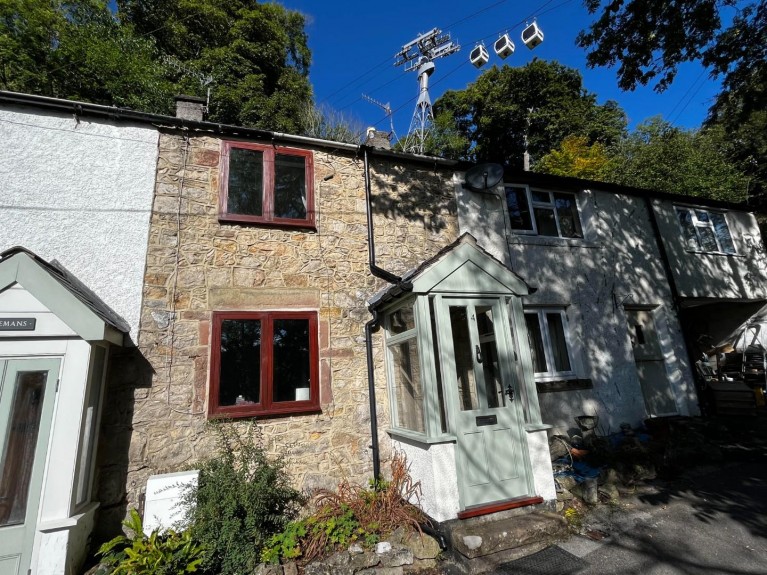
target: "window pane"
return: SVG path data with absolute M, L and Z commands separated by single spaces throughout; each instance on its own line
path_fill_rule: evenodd
M 583 236 L 577 209 L 576 197 L 571 194 L 566 194 L 556 193 L 554 196 L 557 215 L 559 222 L 560 232 L 562 237 L 573 238 L 582 238 Z
M 308 319 L 273 319 L 273 402 L 309 400 L 310 376 L 310 332 Z
M 261 353 L 261 344 L 262 324 L 261 320 L 236 319 L 238 320 L 223 320 L 221 328 L 221 340 L 219 392 L 219 405 L 228 406 L 250 402 L 251 403 L 260 403 Z
M 526 190 L 522 188 L 505 187 L 507 205 L 512 229 L 531 231 L 533 229 L 531 215 L 527 199 Z
M 698 222 L 702 223 L 706 223 L 710 222 L 709 216 L 708 212 L 700 210 L 696 210 L 695 213 Z
M 730 254 L 735 253 L 735 249 L 724 214 L 720 213 L 711 213 L 711 219 L 713 223 L 716 236 L 718 240 L 721 251 Z
M 263 155 L 261 151 L 239 148 L 230 148 L 229 157 L 227 208 L 228 213 L 258 216 L 263 215 Z
M 688 249 L 696 250 L 700 248 L 695 230 L 695 227 L 692 221 L 692 216 L 690 211 L 685 209 L 678 209 L 677 212 L 679 221 L 683 231 L 683 237 Z
M 24 523 L 29 489 L 41 419 L 47 371 L 30 371 L 17 373 L 8 424 L 8 431 L 3 443 L 4 448 L 0 465 L 0 527 L 4 526 Z
M 397 411 L 397 425 L 402 428 L 420 432 L 425 432 L 423 405 L 423 392 L 420 374 L 420 365 L 417 346 L 414 338 L 409 340 L 390 346 L 394 375 L 394 388 Z
M 547 371 L 542 335 L 537 312 L 534 314 L 525 314 L 525 318 L 534 369 L 535 373 L 542 373 Z
M 551 198 L 549 192 L 531 191 L 533 202 L 540 203 L 544 203 L 551 204 Z
M 435 318 L 434 300 L 431 296 L 429 300 L 430 318 L 433 343 L 433 354 L 439 404 L 441 431 L 447 433 L 447 425 L 446 410 L 443 386 L 443 380 L 441 374 L 441 366 L 439 348 L 439 342 Z
M 558 233 L 555 220 L 554 211 L 553 209 L 535 207 L 534 211 L 536 223 L 539 235 L 557 237 Z
M 561 313 L 547 313 L 547 322 L 549 335 L 551 339 L 551 347 L 553 355 L 554 371 L 559 372 L 567 372 L 571 371 L 571 366 L 569 358 Z
M 485 386 L 485 395 L 488 408 L 495 408 L 504 404 L 503 387 L 499 365 L 498 352 L 495 338 L 493 317 L 491 308 L 486 306 L 477 306 L 475 310 L 480 341 L 482 364 Z
M 274 210 L 274 218 L 306 219 L 307 214 L 305 157 L 301 156 L 275 154 Z
M 389 329 L 392 334 L 399 334 L 415 328 L 415 323 L 413 307 L 411 305 L 399 309 L 391 313 L 389 323 Z
M 98 408 L 100 401 L 104 369 L 106 358 L 106 349 L 96 345 L 93 355 L 93 363 L 85 422 L 83 433 L 83 439 L 78 460 L 78 474 L 76 503 L 79 505 L 87 500 L 89 493 L 91 478 L 92 463 L 95 451 L 94 441 L 97 433 L 96 426 Z
M 705 251 L 715 252 L 719 251 L 714 232 L 712 228 L 707 226 L 705 227 L 698 226 L 697 228 L 700 240 L 701 245 L 701 249 Z
M 450 313 L 457 387 L 461 410 L 474 410 L 479 408 L 473 364 L 474 353 L 471 344 L 466 307 L 461 306 L 450 306 Z

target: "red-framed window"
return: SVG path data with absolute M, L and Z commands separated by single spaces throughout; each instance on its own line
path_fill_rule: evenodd
M 219 203 L 219 220 L 241 223 L 254 223 L 293 227 L 313 228 L 315 224 L 313 182 L 313 155 L 311 151 L 251 143 L 227 141 L 222 144 L 222 167 Z
M 265 312 L 217 312 L 213 314 L 211 349 L 211 370 L 208 414 L 213 417 L 218 416 L 240 417 L 314 412 L 320 409 L 319 396 L 318 320 L 316 312 L 269 311 Z

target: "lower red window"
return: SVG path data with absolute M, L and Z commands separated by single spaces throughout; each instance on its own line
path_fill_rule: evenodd
M 213 323 L 209 410 L 209 416 L 225 415 L 235 417 L 282 414 L 315 411 L 319 409 L 317 313 L 313 312 L 292 312 L 271 311 L 267 312 L 219 312 L 213 314 Z

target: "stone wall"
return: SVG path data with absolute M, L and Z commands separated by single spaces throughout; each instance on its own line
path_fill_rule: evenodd
M 149 475 L 192 467 L 198 459 L 211 453 L 215 443 L 206 418 L 212 312 L 229 310 L 310 309 L 319 313 L 320 399 L 322 413 L 266 418 L 257 421 L 269 453 L 284 456 L 298 487 L 333 487 L 344 478 L 362 482 L 372 475 L 364 325 L 371 318 L 364 302 L 384 284 L 369 274 L 363 160 L 352 153 L 313 149 L 316 232 L 217 221 L 221 140 L 213 137 L 187 137 L 177 133 L 161 134 L 155 198 L 151 219 L 138 350 L 143 358 L 113 358 L 101 458 L 101 493 L 103 506 L 119 515 L 128 506 L 137 506 Z M 371 170 L 378 265 L 399 274 L 428 258 L 458 236 L 451 172 L 419 164 L 408 165 L 372 154 Z M 374 343 L 379 424 L 384 471 L 389 451 L 386 381 L 382 361 L 383 351 L 380 332 Z M 245 421 L 232 421 L 225 424 L 244 428 Z M 128 492 L 119 493 L 121 480 Z

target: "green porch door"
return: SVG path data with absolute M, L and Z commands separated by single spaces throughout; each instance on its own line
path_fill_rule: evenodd
M 0 358 L 0 575 L 13 575 L 26 574 L 29 568 L 36 529 L 43 476 L 56 391 L 60 359 L 6 359 Z
M 444 297 L 441 306 L 440 338 L 443 357 L 446 389 L 457 441 L 457 463 L 459 486 L 463 508 L 529 495 L 531 491 L 523 425 L 522 401 L 514 375 L 513 363 L 515 354 L 512 347 L 507 310 L 501 299 L 485 298 L 458 299 Z

